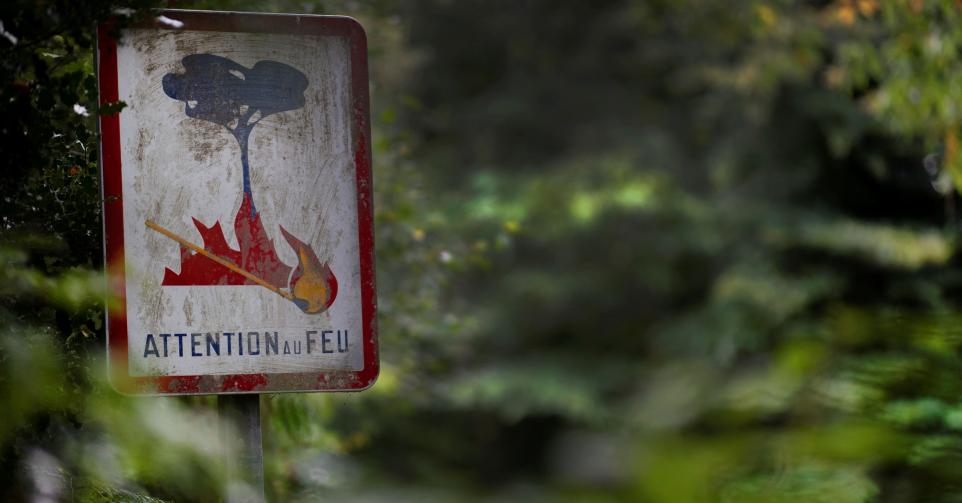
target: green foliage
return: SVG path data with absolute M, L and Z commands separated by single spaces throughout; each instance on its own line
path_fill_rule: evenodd
M 958 48 L 962 37 L 956 1 L 765 1 L 451 2 L 420 0 L 413 2 L 196 2 L 188 6 L 354 14 L 369 36 L 374 104 L 376 221 L 382 373 L 374 389 L 358 395 L 279 395 L 264 398 L 268 492 L 274 499 L 473 500 L 828 502 L 957 501 L 962 417 L 958 195 Z M 102 281 L 90 25 L 112 12 L 112 5 L 56 3 L 0 6 L 3 29 L 18 38 L 0 37 L 4 118 L 0 260 L 0 495 L 22 500 L 38 492 L 37 467 L 53 467 L 63 498 L 96 501 L 211 500 L 223 494 L 211 399 L 132 399 L 115 395 L 102 382 Z

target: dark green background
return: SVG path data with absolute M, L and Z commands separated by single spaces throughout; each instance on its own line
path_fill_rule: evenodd
M 370 44 L 381 370 L 376 387 L 362 394 L 288 394 L 263 397 L 267 493 L 275 501 L 351 500 L 382 501 L 905 502 L 962 501 L 962 315 L 962 265 L 959 258 L 962 90 L 962 9 L 953 0 L 719 1 L 383 1 L 176 2 L 178 7 L 355 15 L 366 26 Z M 134 16 L 151 1 L 133 5 L 40 0 L 4 2 L 0 11 L 0 342 L 0 499 L 17 501 L 43 494 L 67 501 L 211 501 L 226 491 L 217 463 L 215 398 L 121 398 L 104 384 L 103 283 L 91 27 L 122 5 Z

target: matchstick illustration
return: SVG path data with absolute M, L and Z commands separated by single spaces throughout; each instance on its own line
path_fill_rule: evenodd
M 299 266 L 290 280 L 289 291 L 285 291 L 271 283 L 246 270 L 230 260 L 212 253 L 148 219 L 144 224 L 149 228 L 177 242 L 182 246 L 195 252 L 259 285 L 264 287 L 292 302 L 305 313 L 316 314 L 326 309 L 336 292 L 333 288 L 328 288 L 329 280 L 325 276 L 325 271 L 315 264 L 316 260 L 312 253 L 307 253 L 308 248 L 283 230 L 285 237 L 297 250 Z

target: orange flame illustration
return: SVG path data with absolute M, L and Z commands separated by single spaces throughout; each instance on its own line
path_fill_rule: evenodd
M 312 248 L 289 233 L 280 225 L 282 234 L 296 253 L 298 258 L 298 265 L 292 273 L 289 283 L 289 291 L 293 297 L 292 301 L 305 313 L 313 314 L 323 312 L 333 303 L 337 293 L 337 280 L 327 263 L 321 263 Z

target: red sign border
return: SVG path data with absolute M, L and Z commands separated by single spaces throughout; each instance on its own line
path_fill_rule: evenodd
M 135 27 L 156 29 L 289 34 L 345 37 L 349 40 L 351 63 L 352 116 L 356 175 L 364 369 L 357 371 L 335 371 L 291 373 L 212 375 L 131 376 L 129 372 L 124 253 L 123 199 L 121 177 L 120 113 L 100 116 L 101 150 L 101 180 L 104 214 L 104 251 L 108 288 L 107 310 L 108 374 L 112 386 L 121 393 L 140 395 L 177 395 L 294 392 L 303 391 L 358 391 L 371 387 L 379 373 L 377 335 L 370 124 L 366 35 L 362 26 L 351 17 L 182 10 L 157 10 L 159 15 L 184 23 L 183 28 L 172 28 L 169 23 L 158 22 Z M 97 69 L 101 107 L 119 101 L 117 53 L 117 42 L 111 22 L 98 26 L 97 49 Z

